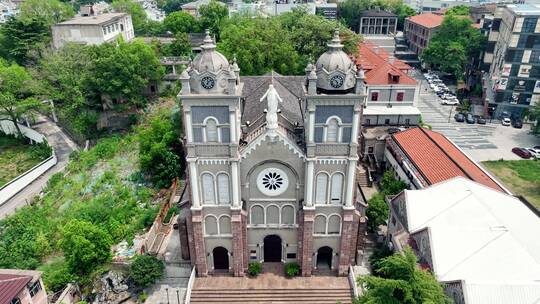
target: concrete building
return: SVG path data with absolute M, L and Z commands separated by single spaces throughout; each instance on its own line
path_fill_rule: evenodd
M 19 13 L 19 9 L 18 7 L 13 1 L 9 0 L 3 0 L 1 1 L 0 2 L 0 23 L 4 23 L 10 18 L 15 16 Z
M 396 178 L 405 182 L 409 189 L 422 189 L 457 176 L 462 176 L 501 192 L 511 194 L 508 190 L 488 173 L 483 167 L 472 159 L 451 141 L 442 134 L 423 128 L 417 127 L 393 134 L 387 138 L 385 153 L 386 168 L 394 172 Z
M 446 294 L 457 304 L 536 304 L 540 298 L 540 244 L 535 241 L 540 230 L 540 218 L 524 205 L 519 199 L 463 177 L 456 177 L 421 190 L 405 190 L 390 201 L 390 212 L 387 238 L 390 246 L 399 251 L 409 245 L 417 256 L 422 267 L 430 270 L 444 287 Z
M 88 45 L 98 45 L 106 42 L 110 42 L 122 37 L 124 41 L 131 41 L 134 37 L 134 31 L 132 23 L 131 16 L 125 13 L 106 13 L 104 14 L 89 16 L 77 16 L 70 20 L 57 24 L 52 27 L 53 41 L 53 46 L 58 49 L 67 43 L 72 43 Z
M 47 304 L 48 300 L 41 277 L 41 272 L 37 271 L 10 269 L 0 269 L 0 303 L 5 304 Z
M 184 4 L 181 6 L 182 10 L 188 13 L 197 18 L 200 16 L 199 11 L 199 10 L 202 5 L 206 5 L 210 4 L 211 0 L 198 0 Z M 215 2 L 221 5 L 227 5 L 222 2 L 218 1 Z
M 417 55 L 421 55 L 423 51 L 429 44 L 429 42 L 439 26 L 443 23 L 444 16 L 431 13 L 424 13 L 419 15 L 409 17 L 405 19 L 404 26 L 404 32 L 406 40 L 411 50 L 417 54 Z
M 364 37 L 370 35 L 392 35 L 397 33 L 397 27 L 398 15 L 382 10 L 378 9 L 376 10 L 367 10 L 362 13 L 360 19 L 359 33 L 363 35 Z
M 438 11 L 442 9 L 447 9 L 456 6 L 462 5 L 469 6 L 473 6 L 477 5 L 482 2 L 488 2 L 486 1 L 482 1 L 460 0 L 405 0 L 405 3 L 420 13 L 433 12 Z
M 233 58 L 232 64 L 217 50 L 208 32 L 201 51 L 180 77 L 182 89 L 178 97 L 183 108 L 186 137 L 186 158 L 188 165 L 189 209 L 178 219 L 183 243 L 182 252 L 187 252 L 200 277 L 221 272 L 243 277 L 250 262 L 299 262 L 302 276 L 309 276 L 319 271 L 332 272 L 338 275 L 346 275 L 350 265 L 355 263 L 357 253 L 362 252 L 362 237 L 365 233 L 366 218 L 361 213 L 356 181 L 358 139 L 363 105 L 366 96 L 363 75 L 342 48 L 337 30 L 326 51 L 320 56 L 315 64 L 308 63 L 305 76 L 282 76 L 273 72 L 263 76 L 240 76 L 240 69 Z
M 386 125 L 384 126 L 414 126 L 418 125 L 421 113 L 415 106 L 420 94 L 419 85 L 416 80 L 411 77 L 407 74 L 412 68 L 383 49 L 369 42 L 364 42 L 359 45 L 359 54 L 356 60 L 356 64 L 362 67 L 365 74 L 365 79 L 368 97 L 363 112 L 362 125 L 366 127 Z
M 484 68 L 490 67 L 484 78 L 485 102 L 490 110 L 489 114 L 497 118 L 503 115 L 521 116 L 525 110 L 535 103 L 540 102 L 540 21 L 540 5 L 519 4 L 500 5 L 495 10 L 484 58 Z

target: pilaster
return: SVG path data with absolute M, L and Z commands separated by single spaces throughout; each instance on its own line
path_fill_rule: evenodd
M 349 265 L 353 264 L 354 262 L 357 243 L 358 229 L 359 213 L 354 209 L 349 209 L 343 208 L 343 215 L 341 237 L 340 252 L 338 268 L 338 276 L 344 276 L 348 275 Z
M 191 216 L 193 233 L 195 260 L 195 265 L 197 268 L 197 272 L 199 276 L 207 276 L 208 270 L 206 255 L 205 245 L 204 241 L 202 215 L 202 210 L 191 209 Z
M 313 240 L 314 218 L 315 212 L 314 208 L 304 208 L 303 213 L 302 231 L 301 244 L 301 266 L 302 276 L 311 276 L 313 267 L 312 263 L 313 259 Z
M 232 240 L 233 244 L 233 272 L 235 277 L 244 276 L 244 236 L 241 209 L 231 209 L 231 215 L 232 232 L 233 236 Z

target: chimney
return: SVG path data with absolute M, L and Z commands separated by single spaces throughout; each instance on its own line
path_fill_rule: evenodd
M 395 62 L 395 57 L 393 55 L 389 55 L 388 57 L 388 61 L 391 65 L 392 64 Z

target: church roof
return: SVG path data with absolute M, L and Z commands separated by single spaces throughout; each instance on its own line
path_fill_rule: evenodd
M 278 107 L 281 111 L 279 121 L 282 125 L 291 127 L 296 125 L 303 126 L 302 101 L 305 94 L 305 76 L 282 76 L 274 72 L 261 76 L 246 76 L 240 78 L 244 85 L 242 95 L 244 99 L 244 104 L 242 116 L 242 124 L 244 125 L 249 121 L 250 123 L 247 132 L 254 130 L 265 122 L 265 115 L 264 110 L 268 104 L 264 101 L 259 101 L 272 83 L 283 101 Z

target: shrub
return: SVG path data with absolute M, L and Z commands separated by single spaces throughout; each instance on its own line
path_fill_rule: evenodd
M 252 276 L 256 276 L 260 273 L 262 272 L 262 264 L 259 262 L 250 262 L 248 266 L 248 274 Z
M 295 262 L 290 262 L 292 263 L 286 263 L 285 266 L 285 273 L 287 277 L 292 277 L 296 276 L 300 274 L 300 268 L 299 264 Z
M 168 224 L 171 218 L 174 214 L 178 214 L 178 208 L 176 206 L 169 208 L 169 209 L 163 221 L 163 223 Z
M 163 263 L 154 256 L 146 255 L 137 255 L 134 259 L 131 265 L 131 276 L 135 284 L 139 287 L 144 288 L 152 284 L 157 280 L 162 277 L 165 268 Z
M 75 281 L 76 277 L 72 274 L 69 268 L 67 263 L 61 259 L 54 259 L 51 263 L 43 265 L 38 269 L 43 272 L 43 281 L 49 291 L 56 292 L 61 290 L 69 283 Z
M 388 219 L 389 213 L 389 209 L 384 199 L 384 195 L 380 193 L 376 194 L 368 200 L 368 206 L 366 210 L 366 215 L 368 218 L 368 227 L 370 231 L 376 231 L 378 226 L 385 224 Z
M 44 160 L 50 157 L 52 153 L 52 149 L 45 140 L 44 142 L 35 144 L 31 146 L 30 151 L 31 154 L 33 158 L 37 159 Z

